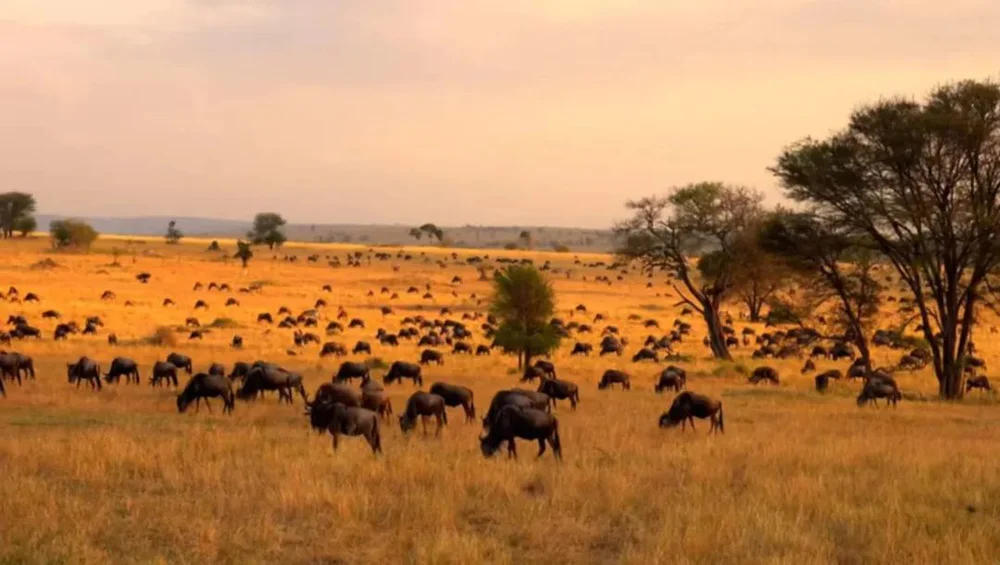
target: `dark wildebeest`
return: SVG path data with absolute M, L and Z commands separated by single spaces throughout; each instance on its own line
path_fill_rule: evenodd
M 561 460 L 561 443 L 559 435 L 557 418 L 548 413 L 536 409 L 512 405 L 508 405 L 500 409 L 496 417 L 485 435 L 480 438 L 481 451 L 485 457 L 492 457 L 505 440 L 508 444 L 508 453 L 510 458 L 517 458 L 515 438 L 520 438 L 532 441 L 538 441 L 540 449 L 537 457 L 541 457 L 546 451 L 546 442 L 551 445 L 554 456 L 557 460 Z
M 724 434 L 724 423 L 722 402 L 709 397 L 688 391 L 684 391 L 675 398 L 669 410 L 661 415 L 659 422 L 660 428 L 672 427 L 680 423 L 683 431 L 689 422 L 694 431 L 694 418 L 704 419 L 709 417 L 711 421 L 710 435 L 717 429 Z
M 802 375 L 816 370 L 816 367 L 812 359 L 808 359 L 801 370 Z
M 992 391 L 988 377 L 984 376 L 980 376 L 969 378 L 966 382 L 966 393 L 967 393 L 974 389 L 979 389 L 985 391 Z
M 632 361 L 634 362 L 638 362 L 647 360 L 651 360 L 658 363 L 659 359 L 657 353 L 650 349 L 646 348 L 642 348 L 633 356 Z
M 125 376 L 127 384 L 133 383 L 138 385 L 140 382 L 140 375 L 137 363 L 131 359 L 122 357 L 118 357 L 112 360 L 108 373 L 105 377 L 105 381 L 109 384 L 118 382 L 121 376 Z
M 611 369 L 606 371 L 602 376 L 598 385 L 598 390 L 603 390 L 610 387 L 615 384 L 620 384 L 623 390 L 630 390 L 630 376 L 623 371 Z
M 165 380 L 168 387 L 171 382 L 175 388 L 178 386 L 177 371 L 177 367 L 169 362 L 161 361 L 154 364 L 150 381 L 152 386 L 159 386 L 161 380 Z
M 757 384 L 761 382 L 769 382 L 775 385 L 779 385 L 779 379 L 777 371 L 771 367 L 763 366 L 754 370 L 749 378 L 749 382 L 752 384 Z
M 67 364 L 68 371 L 68 383 L 76 382 L 78 387 L 83 380 L 88 380 L 93 390 L 101 390 L 100 367 L 97 362 L 86 357 L 82 357 L 74 364 Z
M 483 424 L 484 428 L 488 428 L 494 421 L 502 408 L 509 405 L 513 405 L 518 406 L 546 411 L 550 410 L 550 397 L 546 394 L 533 391 L 528 391 L 520 389 L 500 390 L 492 398 L 489 409 L 483 419 Z
M 193 364 L 191 358 L 188 356 L 174 352 L 167 356 L 166 361 L 172 364 L 179 369 L 183 369 L 190 375 L 193 371 Z
M 603 339 L 600 345 L 600 357 L 609 354 L 616 354 L 620 357 L 624 350 L 622 343 L 617 339 L 610 335 L 606 335 Z
M 23 339 L 29 337 L 34 337 L 40 339 L 42 336 L 40 330 L 26 324 L 18 324 L 11 332 L 11 336 L 16 339 Z
M 372 352 L 371 347 L 369 343 L 365 341 L 358 341 L 355 345 L 352 351 L 352 354 L 366 353 L 370 355 Z
M 390 399 L 383 391 L 368 391 L 362 390 L 362 394 L 361 407 L 371 410 L 379 414 L 379 416 L 387 420 L 393 413 L 393 411 Z
M 208 398 L 221 397 L 224 405 L 223 413 L 232 413 L 235 405 L 231 383 L 223 374 L 209 374 L 199 373 L 192 377 L 177 398 L 177 408 L 180 413 L 185 412 L 191 402 L 196 401 L 196 412 L 200 410 L 200 403 L 203 398 L 210 413 L 212 411 Z
M 118 338 L 116 334 L 112 333 L 110 334 L 109 334 L 107 338 L 107 342 L 109 346 L 113 346 L 118 344 Z
M 577 385 L 568 381 L 556 379 L 543 379 L 538 388 L 537 392 L 543 393 L 549 397 L 552 408 L 556 408 L 556 400 L 569 400 L 571 404 L 572 409 L 575 410 L 580 399 Z
M 528 382 L 532 381 L 536 379 L 544 379 L 546 376 L 545 372 L 539 367 L 531 366 L 527 366 L 525 370 L 520 382 Z
M 258 314 L 257 319 L 257 323 L 264 323 L 273 324 L 273 318 L 270 313 L 265 313 Z
M 277 391 L 279 395 L 279 402 L 284 401 L 293 404 L 293 393 L 297 391 L 305 403 L 309 401 L 303 384 L 301 375 L 289 372 L 274 365 L 262 364 L 252 368 L 244 380 L 237 394 L 242 400 L 251 400 L 268 391 Z
M 232 372 L 227 376 L 232 382 L 239 378 L 240 379 L 244 378 L 249 372 L 251 368 L 250 364 L 243 362 L 236 362 L 233 367 Z
M 443 426 L 447 424 L 447 417 L 445 400 L 440 395 L 417 391 L 409 398 L 404 414 L 399 418 L 400 428 L 405 433 L 413 429 L 416 425 L 417 417 L 421 419 L 424 434 L 427 434 L 427 421 L 431 415 L 436 418 L 437 426 L 435 435 L 439 435 Z
M 463 342 L 458 342 L 453 346 L 452 354 L 463 354 L 472 355 L 473 351 L 472 347 L 470 345 Z
M 571 352 L 571 356 L 581 355 L 588 356 L 592 353 L 593 348 L 592 344 L 576 342 Z
M 342 357 L 347 355 L 347 348 L 342 344 L 334 342 L 328 342 L 323 344 L 322 348 L 320 352 L 320 357 L 324 357 L 332 355 Z
M 671 365 L 662 371 L 658 381 L 654 388 L 655 392 L 660 393 L 665 389 L 672 388 L 676 392 L 680 392 L 686 384 L 686 371 L 678 367 Z
M 369 377 L 370 373 L 369 368 L 364 363 L 358 362 L 343 362 L 340 366 L 332 381 L 339 382 L 349 381 L 356 378 L 363 379 Z
M 471 389 L 463 386 L 437 382 L 430 387 L 430 393 L 438 395 L 444 399 L 446 406 L 451 407 L 455 407 L 462 406 L 466 416 L 466 423 L 473 422 L 476 416 L 475 412 L 474 395 Z
M 224 365 L 217 363 L 212 363 L 209 368 L 208 373 L 210 375 L 225 376 L 226 371 Z
M 491 350 L 489 346 L 485 345 L 479 345 L 476 349 L 475 356 L 488 356 L 491 354 Z
M 369 375 L 367 375 L 362 378 L 362 381 L 360 387 L 363 392 L 379 392 L 384 390 L 384 386 L 375 380 Z
M 421 352 L 421 355 L 419 363 L 422 365 L 426 365 L 430 363 L 436 363 L 439 365 L 444 365 L 444 357 L 440 352 L 428 349 L 426 349 Z
M 328 403 L 339 403 L 348 406 L 361 406 L 362 398 L 362 393 L 346 384 L 336 383 L 324 383 L 317 389 L 312 401 L 307 403 L 307 406 Z
M 231 341 L 231 347 L 235 349 L 242 349 L 244 343 L 242 337 L 238 335 L 234 335 Z
M 390 366 L 390 370 L 385 376 L 383 380 L 386 385 L 390 384 L 395 381 L 401 381 L 405 378 L 409 378 L 413 380 L 415 386 L 422 386 L 423 383 L 421 367 L 416 364 L 400 361 L 396 361 Z
M 16 353 L 0 353 L 0 381 L 4 378 L 8 378 L 12 380 L 17 380 L 19 387 L 22 383 L 21 370 L 22 357 Z
M 873 377 L 868 379 L 865 383 L 860 394 L 857 398 L 857 403 L 859 407 L 863 406 L 870 401 L 877 407 L 877 398 L 884 398 L 895 407 L 898 401 L 902 399 L 901 394 L 894 380 L 888 380 Z
M 557 378 L 556 372 L 555 365 L 550 362 L 542 360 L 538 360 L 533 364 L 534 368 L 542 371 L 544 376 L 551 378 Z
M 337 450 L 339 446 L 339 439 L 341 435 L 354 437 L 363 436 L 369 444 L 374 454 L 382 452 L 378 415 L 370 410 L 354 406 L 346 406 L 338 402 L 315 403 L 309 407 L 310 424 L 312 428 L 320 431 L 326 430 L 333 436 L 333 450 Z

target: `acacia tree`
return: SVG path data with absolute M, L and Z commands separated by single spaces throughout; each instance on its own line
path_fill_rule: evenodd
M 250 242 L 246 242 L 238 239 L 237 244 L 237 250 L 233 257 L 241 260 L 242 266 L 245 270 L 247 268 L 249 260 L 254 256 Z
M 89 249 L 90 246 L 99 236 L 98 232 L 91 226 L 85 222 L 73 219 L 66 219 L 51 222 L 50 227 L 50 235 L 53 246 L 58 249 L 69 248 Z
M 758 240 L 762 248 L 782 260 L 801 281 L 801 302 L 799 310 L 803 312 L 815 312 L 827 303 L 834 302 L 835 325 L 843 331 L 843 337 L 857 348 L 866 369 L 871 370 L 869 339 L 879 312 L 881 285 L 873 278 L 874 257 L 865 246 L 835 226 L 825 225 L 815 216 L 805 213 L 779 212 L 773 214 L 761 225 Z M 800 314 L 799 319 L 807 317 Z
M 168 244 L 178 244 L 183 237 L 183 233 L 176 227 L 176 222 L 172 220 L 168 223 L 168 227 L 165 235 L 165 239 Z
M 31 215 L 23 215 L 14 222 L 13 226 L 14 230 L 20 233 L 22 238 L 27 237 L 29 233 L 36 231 L 38 226 L 36 218 Z
M 533 356 L 546 354 L 558 348 L 562 338 L 549 322 L 555 308 L 555 297 L 552 285 L 537 268 L 531 265 L 512 265 L 494 274 L 490 311 L 498 318 L 500 324 L 495 334 L 495 342 L 506 352 L 518 354 L 519 369 L 529 365 Z
M 913 297 L 932 356 L 940 396 L 949 399 L 962 397 L 962 366 L 974 323 L 976 307 L 986 277 L 1000 265 L 1000 85 L 989 82 L 966 81 L 936 88 L 924 103 L 894 98 L 861 108 L 852 115 L 845 130 L 821 141 L 806 139 L 783 151 L 772 170 L 783 184 L 789 197 L 812 205 L 824 221 L 871 240 L 871 245 L 889 260 Z
M 255 245 L 266 245 L 272 250 L 276 247 L 280 247 L 287 239 L 283 231 L 282 231 L 287 222 L 280 214 L 274 213 L 258 213 L 255 217 L 252 228 L 247 236 L 251 243 Z
M 4 238 L 10 238 L 17 229 L 18 222 L 23 221 L 26 217 L 30 217 L 36 210 L 36 202 L 32 194 L 17 192 L 8 192 L 6 193 L 0 193 L 0 232 Z
M 786 284 L 789 275 L 781 261 L 762 248 L 758 240 L 760 225 L 751 225 L 734 241 L 732 261 L 733 296 L 747 308 L 750 322 L 761 322 L 761 314 L 764 306 L 769 303 Z M 703 268 L 703 262 L 699 262 L 699 268 L 705 276 Z M 708 275 L 714 276 L 713 272 Z
M 732 359 L 726 343 L 720 316 L 720 307 L 734 287 L 739 240 L 760 215 L 761 194 L 747 188 L 712 182 L 704 182 L 676 188 L 666 197 L 651 197 L 627 203 L 626 207 L 634 212 L 634 217 L 614 227 L 620 243 L 617 253 L 624 259 L 637 261 L 649 272 L 659 269 L 671 272 L 684 286 L 684 290 L 673 284 L 683 304 L 687 304 L 701 314 L 707 325 L 709 341 L 713 355 L 720 359 Z M 700 277 L 696 278 L 689 261 L 690 256 L 699 255 Z

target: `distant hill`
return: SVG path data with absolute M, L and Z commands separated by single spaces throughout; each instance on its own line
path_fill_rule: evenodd
M 472 226 L 450 227 L 441 226 L 448 244 L 456 247 L 499 248 L 509 244 L 521 244 L 519 237 L 523 230 L 531 234 L 533 249 L 553 249 L 561 245 L 572 251 L 587 252 L 607 252 L 613 249 L 612 233 L 608 230 L 520 226 Z M 251 227 L 251 221 L 227 220 L 206 218 L 145 216 L 124 218 L 106 217 L 81 217 L 99 232 L 129 235 L 155 236 L 164 234 L 169 221 L 174 220 L 184 235 L 202 237 L 243 237 Z M 419 241 L 408 235 L 412 226 L 396 225 L 311 224 L 288 224 L 285 231 L 290 241 L 344 243 L 366 243 L 376 245 L 409 245 L 432 244 L 425 238 Z M 55 215 L 37 215 L 39 230 L 48 230 L 51 222 L 67 217 Z

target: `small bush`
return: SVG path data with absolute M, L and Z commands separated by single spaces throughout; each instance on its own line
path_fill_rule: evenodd
M 563 244 L 557 244 L 553 245 L 553 250 L 558 253 L 568 253 L 571 251 L 569 247 Z
M 239 323 L 234 320 L 230 318 L 223 317 L 214 319 L 209 325 L 209 327 L 217 329 L 232 329 L 242 327 Z
M 53 221 L 50 225 L 50 234 L 53 246 L 58 249 L 69 248 L 89 249 L 90 246 L 99 236 L 98 232 L 91 226 L 85 222 L 78 220 L 68 219 Z
M 174 330 L 167 326 L 158 326 L 152 335 L 148 337 L 144 340 L 147 344 L 157 346 L 167 346 L 172 347 L 177 346 L 178 343 L 176 335 Z
M 380 357 L 372 357 L 365 359 L 364 364 L 370 369 L 374 369 L 383 370 L 388 369 L 389 365 Z
M 55 269 L 60 267 L 60 265 L 50 258 L 46 258 L 33 264 L 28 268 L 31 270 L 48 270 Z

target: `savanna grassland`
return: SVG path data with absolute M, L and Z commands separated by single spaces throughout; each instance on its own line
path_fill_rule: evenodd
M 582 405 L 574 412 L 560 403 L 558 413 L 565 460 L 534 459 L 534 445 L 522 444 L 519 460 L 484 459 L 478 447 L 479 424 L 466 424 L 455 409 L 442 436 L 403 435 L 395 421 L 383 426 L 384 456 L 374 457 L 362 439 L 346 438 L 335 453 L 329 437 L 309 430 L 300 399 L 290 408 L 271 397 L 251 404 L 238 401 L 234 415 L 191 410 L 178 414 L 173 391 L 146 384 L 151 365 L 174 350 L 193 356 L 196 372 L 215 362 L 271 360 L 304 374 L 310 392 L 331 377 L 340 359 L 319 359 L 319 346 L 293 347 L 292 331 L 255 323 L 257 314 L 287 306 L 296 314 L 326 299 L 319 334 L 340 305 L 368 326 L 327 338 L 348 345 L 366 339 L 383 361 L 418 360 L 416 343 L 384 348 L 373 338 L 377 327 L 397 331 L 404 316 L 484 311 L 489 288 L 474 267 L 450 260 L 450 250 L 413 251 L 414 258 L 336 268 L 303 260 L 311 253 L 340 255 L 363 247 L 290 245 L 277 255 L 259 249 L 247 270 L 206 250 L 207 242 L 133 244 L 114 267 L 108 250 L 125 243 L 103 237 L 90 254 L 51 254 L 44 239 L 0 243 L 0 286 L 38 293 L 41 304 L 0 304 L 0 315 L 23 314 L 43 331 L 43 340 L 15 341 L 12 348 L 35 358 L 38 380 L 9 385 L 0 412 L 0 563 L 46 563 L 994 563 L 1000 560 L 1000 408 L 989 395 L 972 394 L 960 404 L 935 401 L 936 383 L 928 370 L 896 375 L 905 397 L 897 409 L 856 407 L 857 383 L 836 382 L 825 396 L 813 391 L 812 375 L 799 375 L 802 360 L 766 361 L 781 372 L 782 385 L 753 387 L 746 382 L 747 371 L 765 362 L 750 361 L 750 348 L 738 348 L 735 363 L 714 363 L 701 343 L 705 325 L 693 317 L 694 334 L 677 349 L 687 357 L 688 389 L 722 398 L 726 422 L 726 435 L 708 436 L 708 421 L 699 421 L 697 433 L 658 429 L 657 420 L 674 396 L 652 392 L 661 365 L 631 363 L 629 357 L 649 332 L 628 316 L 657 319 L 665 332 L 681 312 L 664 281 L 631 274 L 609 286 L 593 278 L 616 273 L 574 265 L 574 254 L 524 253 L 539 262 L 551 259 L 560 317 L 588 323 L 600 312 L 632 341 L 624 357 L 569 357 L 574 339 L 597 344 L 603 323 L 594 324 L 595 334 L 573 337 L 553 358 L 560 376 L 581 385 Z M 487 358 L 447 355 L 445 365 L 425 367 L 425 387 L 438 380 L 470 386 L 482 414 L 493 392 L 516 385 L 516 359 L 496 353 Z M 144 372 L 142 386 L 111 385 L 98 392 L 68 384 L 65 365 L 85 354 L 107 366 L 116 355 L 134 358 Z M 99 314 L 106 324 L 99 335 L 52 341 L 54 321 L 40 319 L 43 310 L 58 309 L 65 322 Z M 161 326 L 179 328 L 190 315 L 215 326 L 202 341 L 188 342 L 187 332 L 175 331 L 176 345 L 150 345 L 146 340 Z M 597 379 L 609 367 L 628 370 L 633 379 L 632 391 L 597 391 Z M 228 282 L 241 306 L 225 308 L 226 293 L 192 290 L 198 282 Z M 1000 363 L 1000 352 L 982 331 L 976 342 L 989 367 Z M 413 386 L 387 386 L 398 415 Z M 901 352 L 876 348 L 876 364 L 894 364 Z M 245 338 L 243 351 L 228 347 L 234 333 Z M 256 281 L 263 289 L 255 294 L 235 293 Z M 134 280 L 142 270 L 153 274 L 148 285 Z M 570 316 L 576 304 L 586 304 L 589 314 Z M 114 303 L 99 300 L 106 289 L 118 294 Z M 210 304 L 208 312 L 192 310 L 198 298 Z M 112 348 L 105 339 L 112 331 L 122 343 Z M 395 300 L 379 292 L 383 285 L 401 296 Z M 820 371 L 847 364 L 819 361 Z M 280 260 L 286 253 L 300 256 L 295 264 Z M 475 344 L 486 343 L 474 322 Z M 396 312 L 383 318 L 382 305 L 391 305 Z M 584 263 L 609 257 L 579 255 Z M 435 298 L 420 298 L 427 283 Z

